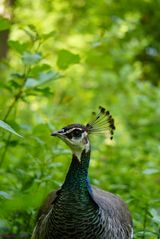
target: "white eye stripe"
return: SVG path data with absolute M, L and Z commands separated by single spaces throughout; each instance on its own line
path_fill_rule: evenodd
M 74 131 L 75 130 L 81 130 L 79 131 L 83 132 L 81 128 L 74 128 L 70 129 L 66 131 L 64 131 L 64 134 L 68 134 Z

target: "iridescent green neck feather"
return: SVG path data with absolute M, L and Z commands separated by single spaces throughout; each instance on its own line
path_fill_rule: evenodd
M 66 190 L 65 189 L 70 191 L 72 190 L 75 194 L 75 190 L 80 192 L 87 191 L 91 192 L 91 188 L 88 179 L 88 171 L 90 159 L 90 148 L 87 153 L 84 149 L 83 152 L 82 152 L 80 160 L 78 159 L 76 155 L 73 154 L 72 161 L 64 183 L 62 186 L 62 190 Z

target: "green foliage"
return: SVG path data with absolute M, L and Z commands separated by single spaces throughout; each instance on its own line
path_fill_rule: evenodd
M 0 127 L 16 135 L 20 137 L 23 137 L 17 133 L 16 132 L 11 126 L 4 122 L 5 121 L 0 120 Z
M 159 24 L 160 16 L 158 12 L 159 1 L 133 1 L 129 3 L 124 0 L 118 2 L 108 1 L 53 1 L 18 1 L 14 9 L 14 21 L 0 19 L 0 30 L 10 29 L 10 36 L 8 40 L 8 57 L 0 63 L 1 76 L 0 87 L 1 92 L 0 103 L 0 127 L 4 128 L 0 132 L 0 201 L 1 205 L 0 210 L 0 233 L 5 235 L 4 238 L 29 238 L 34 226 L 34 219 L 38 208 L 48 192 L 59 187 L 63 181 L 70 162 L 70 152 L 64 144 L 50 137 L 52 131 L 72 122 L 88 123 L 92 111 L 96 111 L 99 105 L 106 107 L 111 111 L 116 123 L 116 133 L 112 143 L 105 137 L 95 135 L 92 139 L 92 158 L 89 173 L 91 183 L 121 196 L 128 204 L 133 216 L 135 232 L 134 239 L 160 239 L 160 213 L 159 184 L 160 178 L 159 161 L 160 157 L 159 136 L 160 129 L 159 122 L 160 117 L 159 64 L 160 55 L 159 46 Z M 17 137 L 17 132 L 24 137 Z
M 33 54 L 29 52 L 24 52 L 22 56 L 22 63 L 23 61 L 24 65 L 29 66 L 33 65 L 39 62 L 42 58 L 41 54 L 39 53 L 33 53 Z
M 9 20 L 4 18 L 0 17 L 0 31 L 3 31 L 10 28 L 10 24 L 11 25 Z
M 64 70 L 68 68 L 70 65 L 74 64 L 79 63 L 80 59 L 79 55 L 75 54 L 72 53 L 64 49 L 60 50 L 58 53 L 58 57 L 57 64 L 59 67 L 59 68 Z
M 27 44 L 25 43 L 20 43 L 19 41 L 9 40 L 8 41 L 8 46 L 17 52 L 21 54 L 25 51 L 27 50 Z M 23 58 L 25 57 L 23 56 L 22 56 Z

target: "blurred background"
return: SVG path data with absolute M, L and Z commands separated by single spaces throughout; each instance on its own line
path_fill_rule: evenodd
M 160 0 L 121 1 L 105 0 L 98 1 L 72 0 L 68 1 L 62 0 L 33 1 L 29 0 L 0 0 L 0 128 L 0 238 L 29 238 L 33 229 L 37 210 L 48 192 L 59 187 L 63 182 L 70 163 L 71 153 L 65 145 L 57 139 L 50 137 L 51 132 L 71 123 L 87 123 L 91 118 L 92 111 L 97 111 L 99 104 L 108 109 L 115 119 L 116 129 L 114 140 L 110 141 L 106 136 L 92 136 L 92 159 L 90 165 L 89 174 L 91 183 L 118 195 L 126 201 L 133 216 L 135 232 L 134 239 L 160 239 L 160 104 L 160 32 L 159 28 L 160 16 Z

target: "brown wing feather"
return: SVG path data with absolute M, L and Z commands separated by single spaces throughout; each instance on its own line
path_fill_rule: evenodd
M 104 213 L 105 211 L 107 216 L 108 212 L 111 212 L 113 217 L 114 213 L 114 211 L 117 216 L 120 222 L 125 222 L 123 223 L 130 224 L 132 227 L 132 221 L 130 213 L 126 204 L 117 196 L 109 192 L 99 189 L 95 187 L 92 187 L 93 193 L 93 197 L 96 203 L 97 203 L 102 209 L 103 207 Z
M 57 194 L 59 190 L 55 190 L 55 191 L 50 192 L 47 197 L 44 201 L 38 212 L 37 217 L 37 222 L 40 218 L 42 219 L 47 215 L 51 208 L 53 204 L 55 199 L 56 199 L 57 195 Z
M 43 228 L 42 224 L 44 219 L 49 212 L 52 207 L 57 196 L 57 194 L 59 190 L 55 190 L 55 191 L 50 192 L 47 197 L 44 201 L 38 212 L 36 222 L 37 222 L 33 232 L 32 235 L 31 239 L 40 239 L 41 237 L 41 229 L 43 232 Z

